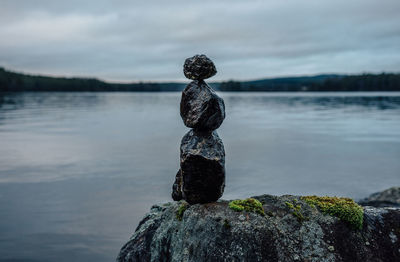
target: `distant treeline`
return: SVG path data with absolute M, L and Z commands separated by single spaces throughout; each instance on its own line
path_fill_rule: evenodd
M 116 83 L 108 83 L 92 78 L 75 78 L 53 77 L 28 75 L 7 71 L 0 67 L 0 92 L 42 91 L 81 91 L 90 92 L 95 91 L 99 92 L 108 91 L 139 91 L 143 92 L 145 91 L 149 92 L 168 91 L 180 91 L 184 89 L 185 84 L 179 83 L 130 83 L 126 84 Z
M 321 75 L 309 77 L 301 77 L 283 78 L 267 79 L 261 80 L 240 82 L 234 81 L 222 82 L 219 86 L 220 91 L 271 91 L 275 92 L 280 91 L 312 91 L 316 92 L 323 91 L 400 91 L 400 74 L 389 74 L 383 73 L 381 74 L 373 74 L 351 75 L 347 76 L 341 75 Z
M 220 91 L 268 91 L 272 92 L 285 91 L 400 91 L 400 74 L 383 73 L 381 74 L 343 75 L 322 75 L 307 77 L 292 77 L 267 79 L 252 81 L 230 81 L 218 83 L 211 83 L 212 87 Z M 27 75 L 8 71 L 0 67 L 0 92 L 42 91 L 132 91 L 145 92 L 172 91 L 182 91 L 187 84 L 181 83 L 131 83 L 127 84 L 111 83 L 104 82 L 97 79 L 85 78 L 65 78 Z

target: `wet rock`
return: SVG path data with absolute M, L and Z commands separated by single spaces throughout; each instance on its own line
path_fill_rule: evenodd
M 180 106 L 180 113 L 185 125 L 188 127 L 200 130 L 215 130 L 221 125 L 225 117 L 225 105 L 223 99 L 218 96 L 211 87 L 210 87 L 203 81 L 193 81 L 183 90 Z
M 217 72 L 216 68 L 214 64 L 209 58 L 204 55 L 196 55 L 194 56 L 186 59 L 184 65 L 183 70 L 184 74 L 188 79 L 195 80 L 203 80 L 211 77 L 215 75 Z
M 263 195 L 254 198 L 258 199 L 263 205 L 266 216 L 246 211 L 238 212 L 227 207 L 229 202 L 223 200 L 213 203 L 192 205 L 187 207 L 179 220 L 176 213 L 185 204 L 181 202 L 169 203 L 152 207 L 151 211 L 142 220 L 131 238 L 122 248 L 117 259 L 118 262 L 148 261 L 255 261 L 275 261 L 280 262 L 303 261 L 327 262 L 390 261 L 400 261 L 400 208 L 383 208 L 365 207 L 364 212 L 364 224 L 362 229 L 354 229 L 336 217 L 322 213 L 318 208 L 310 206 L 299 197 L 287 195 L 278 197 L 269 195 Z M 292 210 L 287 206 L 288 202 L 300 207 L 298 211 L 308 219 L 299 221 Z
M 179 169 L 176 175 L 175 181 L 172 188 L 172 197 L 174 201 L 178 201 L 183 199 L 182 194 L 182 174 L 180 169 Z
M 360 201 L 359 200 L 359 204 L 364 206 L 385 207 L 400 207 L 400 187 L 393 187 L 386 190 L 372 194 L 368 197 Z
M 225 108 L 224 101 L 202 80 L 216 74 L 216 70 L 213 62 L 204 55 L 197 55 L 186 60 L 184 66 L 184 75 L 190 79 L 195 79 L 183 90 L 180 106 L 180 113 L 185 125 L 193 129 L 186 134 L 181 141 L 180 170 L 176 176 L 172 189 L 172 198 L 177 201 L 184 198 L 189 204 L 206 203 L 217 201 L 223 194 L 225 183 L 225 153 L 222 141 L 214 130 L 218 128 L 222 123 L 225 117 Z
M 190 130 L 182 139 L 180 151 L 180 155 L 181 159 L 180 163 L 181 167 L 182 183 L 182 196 L 189 204 L 213 202 L 219 199 L 223 194 L 225 183 L 225 153 L 223 144 L 216 131 L 209 133 L 196 132 L 195 130 Z

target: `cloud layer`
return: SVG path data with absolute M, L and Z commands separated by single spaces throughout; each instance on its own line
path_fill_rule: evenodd
M 400 0 L 377 1 L 373 0 L 336 1 L 314 0 L 297 1 L 291 0 L 278 1 L 206 0 L 199 2 L 178 0 L 174 1 L 153 0 L 147 1 L 117 0 L 113 1 L 97 0 L 80 1 L 28 0 L 3 0 L 0 12 L 0 65 L 20 71 L 44 74 L 75 76 L 93 76 L 112 81 L 163 80 L 183 80 L 182 65 L 185 58 L 203 52 L 213 59 L 219 72 L 213 80 L 240 79 L 250 79 L 276 76 L 327 73 L 358 73 L 365 72 L 400 71 Z

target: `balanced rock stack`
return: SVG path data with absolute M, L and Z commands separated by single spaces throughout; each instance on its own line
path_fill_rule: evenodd
M 184 67 L 184 75 L 193 81 L 183 90 L 180 106 L 180 113 L 184 123 L 187 127 L 192 128 L 182 139 L 180 149 L 180 169 L 176 175 L 175 183 L 173 185 L 172 198 L 176 201 L 184 199 L 190 204 L 214 202 L 222 196 L 225 184 L 225 153 L 222 141 L 215 130 L 221 125 L 225 117 L 225 107 L 223 99 L 218 96 L 211 87 L 206 84 L 204 80 L 215 75 L 217 72 L 215 66 L 211 60 L 204 55 L 196 55 L 185 60 Z

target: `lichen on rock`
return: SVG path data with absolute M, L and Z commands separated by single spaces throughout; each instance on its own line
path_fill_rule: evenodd
M 180 222 L 183 218 L 183 215 L 186 210 L 189 206 L 186 202 L 182 202 L 178 209 L 176 213 L 176 217 Z

